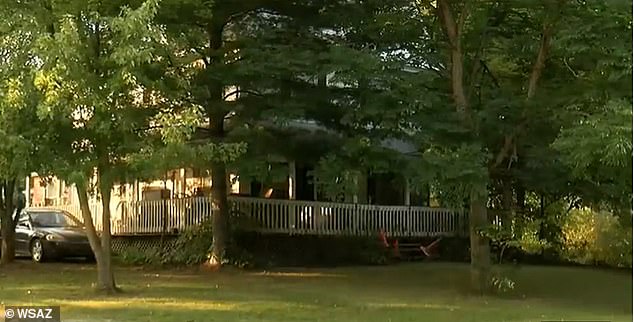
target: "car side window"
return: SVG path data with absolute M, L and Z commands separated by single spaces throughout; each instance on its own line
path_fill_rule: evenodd
M 18 222 L 18 226 L 25 227 L 29 227 L 29 217 L 27 213 L 21 213 Z

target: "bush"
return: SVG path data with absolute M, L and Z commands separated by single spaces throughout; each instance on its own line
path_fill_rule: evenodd
M 156 253 L 156 249 L 153 248 L 149 250 L 143 250 L 137 247 L 127 247 L 118 253 L 118 260 L 124 264 L 133 265 L 141 265 L 150 264 L 157 261 L 158 257 Z
M 514 290 L 515 288 L 515 283 L 512 279 L 507 276 L 494 274 L 491 278 L 491 285 L 493 289 L 494 292 L 499 294 L 508 293 Z
M 550 245 L 547 242 L 539 238 L 539 232 L 541 221 L 533 219 L 527 216 L 517 214 L 511 222 L 503 225 L 491 225 L 483 231 L 484 235 L 491 239 L 493 246 L 493 250 L 497 250 L 497 254 L 493 253 L 501 264 L 507 254 L 511 251 L 518 251 L 525 255 L 532 255 L 540 253 Z
M 561 255 L 564 259 L 582 264 L 605 265 L 616 267 L 632 267 L 632 226 L 624 227 L 620 221 L 619 218 L 608 212 L 595 212 L 587 208 L 572 210 L 564 222 L 562 230 L 563 236 Z
M 213 238 L 212 219 L 205 221 L 200 225 L 191 229 L 183 231 L 176 239 L 173 247 L 168 251 L 163 254 L 162 264 L 181 265 L 193 265 L 202 263 L 207 260 L 212 246 Z
M 182 232 L 177 237 L 169 242 L 143 249 L 136 247 L 128 247 L 119 252 L 119 259 L 123 264 L 140 265 L 164 265 L 187 266 L 201 264 L 207 260 L 213 243 L 213 237 L 212 220 L 208 220 L 193 228 Z M 241 268 L 247 268 L 252 266 L 252 262 L 253 256 L 245 250 L 238 247 L 234 240 L 230 239 L 227 246 L 225 260 L 225 264 L 237 266 Z M 232 232 L 229 236 L 234 236 L 236 232 Z
M 293 235 L 283 234 L 262 234 L 254 232 L 242 232 L 236 235 L 235 244 L 239 249 L 246 250 L 252 257 L 253 264 L 259 267 L 282 266 L 335 266 L 352 264 L 359 265 L 379 265 L 387 263 L 389 257 L 388 251 L 379 241 L 378 236 L 358 237 L 326 236 Z

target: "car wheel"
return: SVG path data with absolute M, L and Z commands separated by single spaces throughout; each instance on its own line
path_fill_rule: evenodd
M 35 239 L 31 242 L 30 251 L 32 260 L 37 263 L 43 262 L 45 258 L 44 248 L 42 243 L 40 239 Z

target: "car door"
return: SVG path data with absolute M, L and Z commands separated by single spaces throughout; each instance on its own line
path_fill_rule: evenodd
M 29 243 L 32 230 L 28 215 L 26 213 L 22 213 L 19 218 L 18 223 L 16 227 L 16 241 L 15 245 L 16 255 L 30 255 L 29 247 Z

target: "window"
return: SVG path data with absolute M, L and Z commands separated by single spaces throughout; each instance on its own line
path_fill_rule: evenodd
M 83 225 L 78 221 L 74 218 L 68 214 L 64 212 L 36 212 L 30 214 L 33 225 L 37 227 L 82 227 Z

